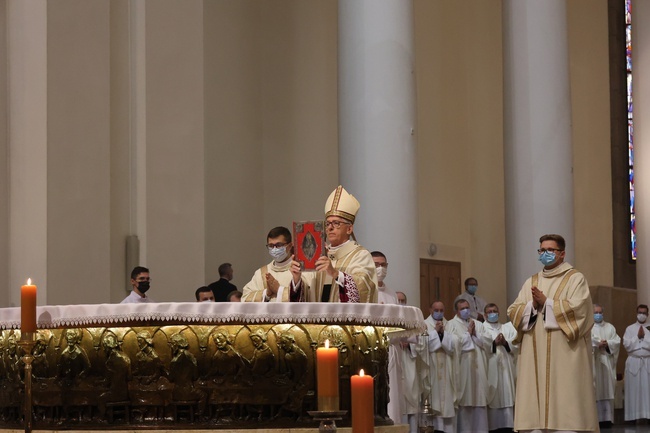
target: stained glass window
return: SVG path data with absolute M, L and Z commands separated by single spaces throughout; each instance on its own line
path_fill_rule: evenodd
M 632 28 L 632 21 L 631 17 L 632 9 L 632 0 L 625 0 L 626 36 L 626 57 L 627 79 L 627 96 L 628 150 L 629 180 L 630 207 L 630 222 L 631 258 L 635 261 L 637 256 L 636 243 L 635 210 L 634 177 L 634 169 L 633 118 L 633 107 L 632 58 L 632 40 L 631 36 Z

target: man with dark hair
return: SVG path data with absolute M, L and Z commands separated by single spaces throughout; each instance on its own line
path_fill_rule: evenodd
M 121 303 L 150 303 L 154 301 L 149 297 L 146 294 L 150 287 L 150 280 L 149 269 L 141 266 L 136 266 L 131 273 L 131 280 L 132 290 L 130 294 L 121 301 Z
M 295 302 L 300 301 L 300 293 L 291 289 L 291 282 L 297 279 L 297 283 L 301 281 L 300 264 L 293 259 L 293 248 L 291 232 L 287 228 L 280 226 L 270 230 L 267 236 L 266 247 L 270 256 L 272 257 L 272 261 L 255 272 L 250 282 L 245 285 L 242 294 L 242 301 L 247 302 Z
M 623 343 L 628 355 L 625 367 L 625 421 L 650 418 L 650 399 L 648 399 L 648 391 L 650 387 L 650 333 L 648 320 L 648 305 L 641 304 L 636 307 L 636 322 L 626 328 L 623 339 Z
M 231 263 L 224 263 L 219 266 L 218 271 L 221 278 L 217 281 L 212 283 L 208 286 L 212 291 L 214 295 L 215 302 L 228 302 L 228 297 L 227 299 L 228 294 L 237 289 L 235 285 L 229 282 L 233 279 L 233 274 L 234 272 Z
M 465 292 L 456 297 L 454 304 L 460 299 L 466 300 L 470 306 L 470 314 L 472 318 L 481 321 L 479 322 L 484 322 L 483 312 L 486 305 L 486 301 L 476 294 L 478 287 L 478 280 L 474 277 L 469 277 L 464 282 Z
M 384 280 L 387 274 L 388 264 L 386 256 L 381 251 L 374 251 L 370 253 L 375 264 L 378 283 L 378 303 L 383 304 L 398 304 L 396 293 L 385 285 Z
M 592 367 L 591 330 L 594 324 L 593 305 L 588 284 L 583 274 L 565 261 L 565 240 L 559 235 L 542 235 L 537 253 L 544 269 L 529 278 L 523 285 L 516 300 L 508 309 L 508 316 L 518 332 L 517 340 L 521 342 L 517 371 L 514 429 L 518 431 L 599 431 Z
M 196 301 L 199 302 L 214 302 L 215 300 L 214 295 L 212 291 L 209 287 L 205 286 L 202 286 L 197 289 L 195 293 Z

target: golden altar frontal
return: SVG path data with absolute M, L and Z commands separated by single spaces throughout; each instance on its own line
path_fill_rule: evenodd
M 389 339 L 421 333 L 426 329 L 421 312 L 418 308 L 380 304 L 291 303 L 156 303 L 152 304 L 111 304 L 37 307 L 38 329 L 32 355 L 32 396 L 35 429 L 130 428 L 293 428 L 318 426 L 306 411 L 317 410 L 317 393 L 315 375 L 315 352 L 326 340 L 339 349 L 339 376 L 340 406 L 349 413 L 339 424 L 349 426 L 350 394 L 350 377 L 361 369 L 375 377 L 375 425 L 392 425 L 387 415 L 388 393 L 388 357 Z M 20 345 L 20 308 L 0 308 L 0 428 L 20 428 L 24 415 L 24 365 Z

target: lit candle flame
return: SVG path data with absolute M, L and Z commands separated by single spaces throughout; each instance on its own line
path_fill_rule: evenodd
M 31 285 L 32 283 L 31 282 L 31 278 L 28 278 L 27 283 L 27 285 Z
M 327 338 L 325 341 L 325 348 L 328 349 L 329 347 L 329 341 Z
M 359 376 L 361 377 L 365 376 L 364 370 L 362 369 L 360 369 Z

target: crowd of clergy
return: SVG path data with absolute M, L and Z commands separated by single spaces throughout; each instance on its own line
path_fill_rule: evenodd
M 515 396 L 516 368 L 519 351 L 516 328 L 508 321 L 501 323 L 498 305 L 487 303 L 477 294 L 478 280 L 469 277 L 465 282 L 465 292 L 457 297 L 452 307 L 454 315 L 450 320 L 445 319 L 446 306 L 437 301 L 430 305 L 430 314 L 425 320 L 428 330 L 426 335 L 393 341 L 390 365 L 391 381 L 391 400 L 389 411 L 392 420 L 409 424 L 411 433 L 425 426 L 436 432 L 464 432 L 513 431 Z M 591 343 L 593 355 L 593 373 L 598 420 L 602 428 L 613 424 L 614 418 L 614 402 L 617 377 L 616 368 L 621 342 L 627 352 L 624 389 L 624 421 L 650 419 L 650 339 L 644 338 L 650 331 L 648 323 L 648 306 L 642 305 L 637 306 L 637 322 L 628 326 L 621 340 L 612 324 L 605 321 L 602 305 L 593 304 L 594 325 L 591 331 Z M 402 303 L 406 298 L 402 292 L 393 293 L 383 285 L 383 272 L 379 271 L 380 299 Z M 383 256 L 378 261 L 378 271 L 385 261 Z

